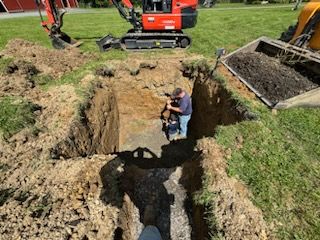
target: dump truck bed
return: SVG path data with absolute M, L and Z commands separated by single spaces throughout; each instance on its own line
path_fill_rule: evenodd
M 286 108 L 294 106 L 306 106 L 311 107 L 320 106 L 320 55 L 319 53 L 296 47 L 287 43 L 265 37 L 262 37 L 229 54 L 222 59 L 222 63 L 241 81 L 251 90 L 267 105 L 272 108 Z M 234 64 L 234 59 L 239 60 L 245 60 L 245 65 L 239 67 Z M 253 55 L 257 56 L 256 60 L 248 59 Z M 244 74 L 243 68 L 247 68 L 248 74 Z M 266 76 L 259 75 L 259 73 L 263 73 L 268 76 L 266 81 Z M 274 97 L 275 93 L 278 93 L 278 96 Z M 265 60 L 269 59 L 270 64 Z

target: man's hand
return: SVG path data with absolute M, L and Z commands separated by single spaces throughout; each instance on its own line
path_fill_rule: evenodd
M 167 105 L 170 105 L 172 102 L 172 100 L 170 99 L 167 100 Z
M 167 104 L 166 107 L 169 111 L 172 107 L 171 104 Z

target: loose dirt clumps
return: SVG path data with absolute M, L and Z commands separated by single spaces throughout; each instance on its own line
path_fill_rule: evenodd
M 214 78 L 209 64 L 191 68 L 180 65 L 186 56 L 174 55 L 149 56 L 147 60 L 145 55 L 133 54 L 124 61 L 109 61 L 103 64 L 114 69 L 113 76 L 102 71 L 100 75 L 92 71 L 80 81 L 79 87 L 87 92 L 85 100 L 77 94 L 74 85 L 55 86 L 44 91 L 36 85 L 23 93 L 23 97 L 41 106 L 41 110 L 36 117 L 35 129 L 25 129 L 0 144 L 0 198 L 0 234 L 6 239 L 117 239 L 137 239 L 143 228 L 144 216 L 146 205 L 152 203 L 157 213 L 156 223 L 165 239 L 191 239 L 202 240 L 209 237 L 207 224 L 204 220 L 204 206 L 197 206 L 193 200 L 193 195 L 201 189 L 203 170 L 218 176 L 209 188 L 217 194 L 219 200 L 212 203 L 215 208 L 219 229 L 224 232 L 227 239 L 256 238 L 264 239 L 267 235 L 261 214 L 248 199 L 246 195 L 240 195 L 236 183 L 230 180 L 225 172 L 225 165 L 214 154 L 217 148 L 207 139 L 199 148 L 203 153 L 194 150 L 195 139 L 180 140 L 174 144 L 168 142 L 161 129 L 160 115 L 169 94 L 177 87 L 181 87 L 193 96 L 194 106 L 193 122 L 190 129 L 198 137 L 213 135 L 217 124 L 230 124 L 249 118 L 247 109 L 235 100 L 218 78 Z M 59 76 L 76 68 L 87 61 L 86 57 L 75 50 L 58 51 L 46 49 L 22 40 L 11 40 L 4 51 L 5 56 L 30 62 L 43 74 Z M 21 74 L 13 66 L 10 77 L 16 74 L 25 79 L 29 78 L 26 73 Z M 11 90 L 1 94 L 10 95 L 19 94 Z M 218 165 L 215 169 L 211 168 L 211 162 Z M 219 175 L 214 171 L 220 166 Z M 204 162 L 202 169 L 201 158 Z M 114 153 L 118 156 L 108 154 Z
M 71 128 L 81 148 L 79 155 L 87 155 L 99 152 L 106 154 L 114 151 L 118 145 L 117 104 L 112 90 L 103 86 L 95 86 L 87 91 L 93 94 L 88 101 L 83 101 L 76 92 L 75 87 L 70 85 L 52 86 L 45 92 L 38 84 L 38 76 L 49 76 L 60 77 L 65 73 L 75 69 L 88 60 L 85 55 L 73 50 L 60 51 L 50 50 L 23 40 L 12 40 L 1 54 L 6 58 L 13 58 L 12 62 L 8 61 L 5 71 L 0 75 L 0 97 L 5 96 L 16 98 L 22 98 L 41 107 L 35 115 L 35 124 L 31 127 L 27 127 L 7 139 L 0 139 L 0 234 L 3 239 L 112 239 L 116 221 L 118 209 L 110 205 L 106 206 L 100 197 L 103 186 L 99 174 L 100 170 L 112 157 L 106 155 L 75 159 L 68 161 L 51 159 L 50 154 L 52 149 L 68 138 Z M 80 102 L 82 107 L 79 115 L 78 110 Z
M 8 42 L 5 48 L 0 54 L 8 57 L 17 58 L 31 63 L 37 66 L 40 71 L 46 74 L 52 75 L 54 77 L 61 77 L 62 75 L 75 69 L 87 62 L 93 58 L 93 56 L 89 54 L 80 52 L 80 50 L 72 48 L 63 50 L 64 51 L 56 50 L 50 50 L 35 43 L 20 39 L 13 39 Z
M 292 68 L 281 63 L 278 59 L 270 57 L 262 53 L 255 52 L 251 53 L 238 53 L 231 56 L 226 62 L 244 79 L 259 91 L 264 96 L 272 102 L 275 103 L 295 96 L 313 89 L 319 86 L 319 83 L 315 83 Z
M 5 185 L 7 189 L 11 189 L 11 195 L 6 200 L 1 207 L 0 216 L 1 220 L 0 227 L 0 233 L 3 239 L 112 239 L 115 223 L 112 218 L 117 218 L 117 209 L 111 205 L 107 206 L 100 200 L 100 196 L 103 186 L 99 173 L 100 169 L 113 157 L 107 156 L 93 156 L 92 158 L 74 159 L 74 161 L 65 161 L 35 160 L 31 160 L 27 163 L 16 165 L 3 173 L 1 179 L 2 180 L 1 189 Z
M 10 95 L 9 94 L 22 96 L 28 94 L 31 89 L 35 88 L 36 84 L 33 78 L 35 76 L 39 73 L 39 70 L 32 64 L 28 62 L 21 60 L 16 60 L 8 64 L 4 69 L 2 73 L 0 73 L 0 96 Z
M 220 147 L 216 143 L 214 139 L 207 138 L 200 141 L 197 146 L 198 149 L 203 151 L 202 159 L 203 158 L 202 164 L 205 170 L 208 181 L 207 184 L 207 190 L 208 190 L 215 195 L 212 205 L 213 207 L 212 212 L 210 213 L 215 220 L 217 231 L 224 239 L 255 239 L 259 240 L 268 239 L 269 230 L 268 230 L 266 222 L 264 221 L 262 212 L 250 201 L 250 194 L 244 185 L 236 179 L 229 177 L 226 171 L 227 167 L 227 163 L 224 158 L 223 152 Z

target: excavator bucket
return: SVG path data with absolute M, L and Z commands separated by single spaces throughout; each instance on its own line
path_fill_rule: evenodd
M 49 37 L 51 38 L 52 46 L 56 49 L 63 49 L 73 47 L 77 47 L 81 45 L 82 43 L 70 37 L 70 36 L 63 32 L 61 32 L 57 34 L 53 34 Z
M 101 52 L 107 51 L 111 49 L 117 49 L 121 48 L 121 46 L 120 39 L 118 38 L 113 37 L 113 36 L 109 34 L 96 41 L 96 43 L 98 46 Z
M 241 81 L 263 101 L 267 105 L 272 108 L 286 108 L 292 106 L 320 106 L 320 54 L 314 51 L 292 45 L 278 40 L 274 40 L 266 37 L 262 37 L 222 58 L 222 62 L 229 71 Z M 314 82 L 316 87 L 312 89 L 296 95 L 287 99 L 283 99 L 280 101 L 275 101 L 270 99 L 259 90 L 259 76 L 255 76 L 255 81 L 248 79 L 239 72 L 239 68 L 234 67 L 234 64 L 231 63 L 231 58 L 242 56 L 246 56 L 246 54 L 255 52 L 262 53 L 270 57 L 278 59 L 280 63 L 290 67 L 298 70 L 299 74 L 301 74 Z M 255 69 L 248 69 L 252 73 L 251 77 L 255 74 Z M 259 66 L 258 60 L 256 60 L 255 66 Z M 271 86 L 269 91 L 273 91 Z M 275 85 L 278 83 L 270 83 Z

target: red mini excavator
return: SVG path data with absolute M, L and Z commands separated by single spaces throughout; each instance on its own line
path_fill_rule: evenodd
M 162 48 L 187 48 L 191 43 L 191 38 L 182 32 L 182 29 L 191 28 L 195 26 L 197 21 L 197 0 L 142 0 L 142 14 L 135 10 L 130 0 L 112 0 L 113 4 L 118 10 L 122 17 L 132 24 L 133 28 L 128 31 L 125 35 L 120 38 L 114 38 L 110 34 L 96 41 L 101 51 L 105 51 L 111 48 L 121 48 L 127 50 L 143 49 Z M 77 42 L 65 33 L 61 31 L 65 10 L 59 10 L 55 0 L 36 0 L 39 10 L 42 25 L 51 38 L 53 47 L 58 49 L 62 49 L 68 46 L 73 46 L 78 45 Z M 48 19 L 46 22 L 42 17 L 40 9 L 42 3 L 45 7 Z

